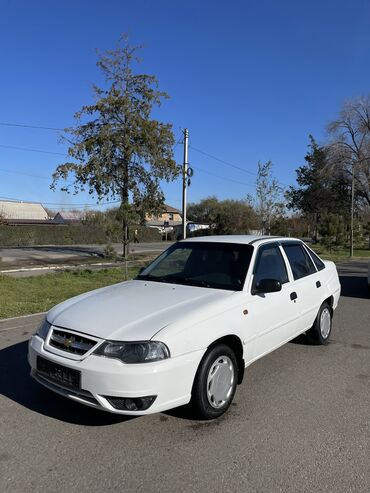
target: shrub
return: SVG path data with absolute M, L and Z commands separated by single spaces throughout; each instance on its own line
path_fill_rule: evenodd
M 10 247 L 42 245 L 61 245 L 94 244 L 121 243 L 121 236 L 117 233 L 108 235 L 105 226 L 100 224 L 49 225 L 19 225 L 15 226 L 5 225 L 0 225 L 0 246 L 5 247 Z M 143 226 L 137 226 L 139 241 L 143 242 L 160 241 L 161 237 L 157 231 Z M 132 240 L 134 232 L 131 228 Z

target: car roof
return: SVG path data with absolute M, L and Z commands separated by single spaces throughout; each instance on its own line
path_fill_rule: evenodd
M 275 236 L 248 235 L 213 235 L 212 236 L 192 237 L 180 241 L 185 242 L 207 242 L 228 243 L 247 244 L 251 245 L 252 244 L 257 246 L 262 243 L 274 242 L 279 241 L 297 241 L 301 242 L 302 241 L 296 238 Z

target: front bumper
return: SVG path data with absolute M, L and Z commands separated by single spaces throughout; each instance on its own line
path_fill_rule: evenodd
M 186 404 L 190 401 L 193 382 L 199 363 L 204 354 L 203 350 L 157 362 L 140 364 L 125 364 L 117 360 L 98 356 L 92 354 L 81 360 L 74 360 L 51 353 L 44 348 L 44 340 L 35 334 L 29 341 L 28 361 L 31 367 L 31 375 L 40 383 L 51 390 L 73 400 L 89 406 L 102 409 L 113 413 L 129 415 L 140 415 L 156 413 Z M 81 372 L 81 390 L 73 391 L 48 379 L 37 371 L 37 356 L 41 356 L 46 359 L 58 364 Z M 157 396 L 153 404 L 146 410 L 135 411 L 119 410 L 113 407 L 104 396 L 114 397 L 137 398 L 152 395 Z

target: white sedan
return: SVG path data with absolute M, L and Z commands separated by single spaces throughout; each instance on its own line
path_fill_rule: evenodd
M 45 387 L 80 403 L 115 413 L 134 415 L 151 414 L 190 403 L 195 416 L 205 419 L 216 418 L 225 412 L 232 402 L 238 384 L 242 382 L 245 367 L 302 333 L 318 344 L 327 344 L 332 326 L 332 316 L 340 295 L 340 285 L 335 264 L 321 259 L 299 239 L 253 236 L 211 236 L 180 241 L 166 250 L 133 280 L 85 293 L 62 303 L 50 310 L 37 332 L 30 340 L 28 357 L 32 376 Z

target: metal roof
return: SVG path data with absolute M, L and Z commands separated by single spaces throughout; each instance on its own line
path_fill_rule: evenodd
M 82 220 L 85 218 L 86 214 L 84 211 L 60 211 L 56 214 L 55 218 L 60 217 L 66 220 Z
M 49 220 L 48 214 L 44 208 L 40 203 L 23 202 L 9 201 L 0 200 L 0 215 L 6 220 Z

